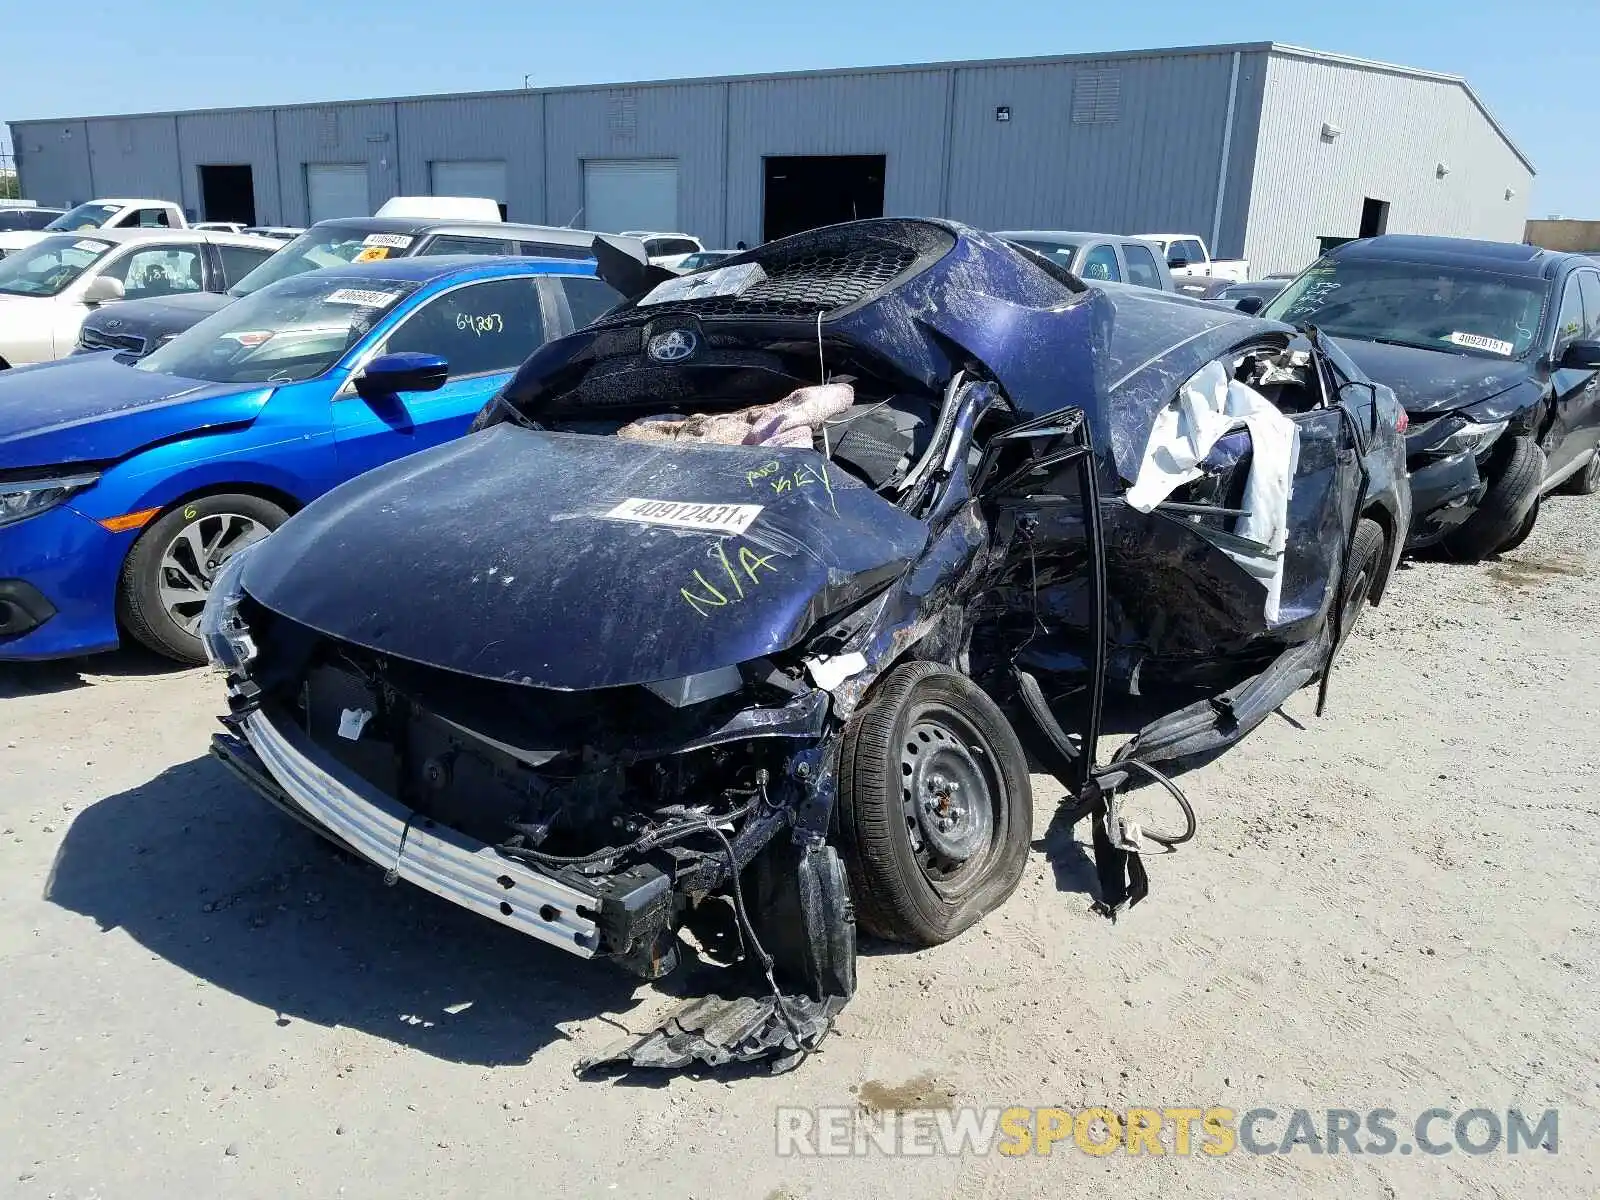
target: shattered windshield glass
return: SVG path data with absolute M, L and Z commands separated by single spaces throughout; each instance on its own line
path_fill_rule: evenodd
M 1326 334 L 1441 351 L 1498 358 L 1520 358 L 1530 350 L 1539 330 L 1549 285 L 1547 281 L 1450 266 L 1335 258 L 1321 262 L 1296 280 L 1262 311 L 1262 317 L 1301 326 L 1314 325 Z
M 389 311 L 419 286 L 414 282 L 368 279 L 353 283 L 348 276 L 329 279 L 315 273 L 293 278 L 222 309 L 133 365 L 136 369 L 219 383 L 289 383 L 314 378 L 330 368 Z

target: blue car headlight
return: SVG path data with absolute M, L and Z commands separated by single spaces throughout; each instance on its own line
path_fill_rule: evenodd
M 201 614 L 198 633 L 209 661 L 216 670 L 226 673 L 244 670 L 256 655 L 256 647 L 249 629 L 238 610 L 244 595 L 241 582 L 245 561 L 262 543 L 256 542 L 237 551 L 225 560 L 215 575 Z
M 58 505 L 74 494 L 91 486 L 100 478 L 96 472 L 82 472 L 0 483 L 0 527 L 34 516 Z

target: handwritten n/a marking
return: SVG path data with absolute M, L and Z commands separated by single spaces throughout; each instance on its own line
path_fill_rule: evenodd
M 738 597 L 741 601 L 744 597 L 743 587 L 728 557 L 725 543 L 719 540 L 715 545 L 714 549 L 728 578 L 732 583 Z
M 686 587 L 680 589 L 680 594 L 699 615 L 705 616 L 711 608 L 726 606 L 731 601 L 721 592 L 706 580 L 697 568 L 694 572 L 695 578 L 705 590 L 705 594 L 699 595 L 692 592 Z
M 758 555 L 745 546 L 740 546 L 739 551 L 739 563 L 753 583 L 759 581 L 755 572 L 760 569 L 765 569 L 776 574 L 777 568 L 771 565 L 771 560 L 775 555 Z

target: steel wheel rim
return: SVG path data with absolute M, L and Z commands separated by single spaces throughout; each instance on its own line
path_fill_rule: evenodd
M 951 897 L 982 876 L 997 852 L 1003 830 L 1002 787 L 991 753 L 969 721 L 941 706 L 928 706 L 912 713 L 899 746 L 902 813 L 914 857 L 923 876 L 936 891 Z
M 158 565 L 157 584 L 160 602 L 169 619 L 187 634 L 196 635 L 205 601 L 218 571 L 234 553 L 265 537 L 269 531 L 257 519 L 240 514 L 224 512 L 197 517 L 182 528 L 165 547 Z
M 1352 581 L 1352 586 L 1345 598 L 1340 633 L 1340 647 L 1346 642 L 1368 599 L 1375 581 L 1378 563 L 1378 556 L 1373 556 Z

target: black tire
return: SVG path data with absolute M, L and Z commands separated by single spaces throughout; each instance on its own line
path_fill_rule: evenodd
M 1531 535 L 1537 521 L 1542 505 L 1542 498 L 1536 500 L 1534 505 L 1517 531 L 1503 544 L 1499 548 L 1497 553 L 1504 554 L 1516 549 L 1522 545 Z
M 1344 644 L 1370 600 L 1387 548 L 1387 541 L 1380 525 L 1370 518 L 1362 518 L 1358 523 L 1342 585 L 1340 599 L 1341 608 L 1340 647 Z
M 1032 798 L 1026 759 L 1016 733 L 994 702 L 970 679 L 940 664 L 911 661 L 894 669 L 847 724 L 841 744 L 838 833 L 859 923 L 881 938 L 922 946 L 946 942 L 1005 901 L 1022 878 L 1032 835 Z M 954 852 L 968 857 L 941 857 L 941 850 L 970 837 L 970 844 Z M 948 818 L 953 827 L 932 834 L 945 842 L 943 848 L 929 837 L 931 826 Z M 929 794 L 920 806 L 912 801 L 924 790 Z M 962 793 L 971 798 L 963 810 L 958 802 Z
M 1564 481 L 1559 490 L 1564 494 L 1575 495 L 1590 495 L 1600 490 L 1600 450 L 1596 451 L 1584 469 Z
M 130 635 L 156 653 L 184 664 L 204 664 L 205 654 L 199 638 L 178 622 L 163 599 L 164 557 L 179 537 L 192 527 L 202 542 L 216 530 L 226 536 L 228 518 L 254 523 L 269 532 L 285 522 L 289 515 L 282 507 L 254 495 L 221 493 L 192 499 L 167 511 L 143 531 L 124 562 L 118 590 L 118 616 Z M 204 585 L 194 593 L 201 602 L 216 568 L 198 561 L 190 578 Z M 224 558 L 236 546 L 234 542 L 223 540 L 216 548 Z M 178 608 L 179 615 L 198 612 L 194 602 Z
M 1532 528 L 1528 521 L 1539 499 L 1546 467 L 1545 453 L 1530 436 L 1502 439 L 1491 463 L 1489 488 L 1472 516 L 1442 541 L 1444 550 L 1458 561 L 1475 562 L 1499 552 L 1518 534 Z

